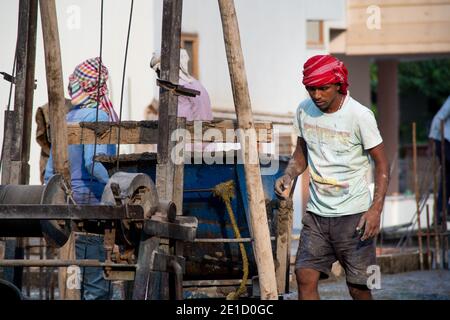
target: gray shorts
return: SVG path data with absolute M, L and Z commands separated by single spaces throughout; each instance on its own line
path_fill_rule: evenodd
M 375 265 L 376 261 L 375 242 L 373 238 L 363 241 L 360 240 L 361 236 L 356 232 L 356 228 L 363 213 L 337 217 L 323 217 L 307 211 L 303 216 L 302 220 L 303 228 L 301 233 L 295 266 L 296 270 L 302 268 L 310 268 L 321 272 L 321 278 L 328 278 L 331 272 L 332 264 L 338 260 L 346 272 L 346 281 L 353 284 L 366 285 L 368 277 L 372 274 L 366 269 L 371 265 Z

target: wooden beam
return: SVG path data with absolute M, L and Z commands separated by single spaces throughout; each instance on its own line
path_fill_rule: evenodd
M 292 199 L 287 199 L 285 200 L 281 200 L 277 212 L 277 219 L 278 221 L 277 226 L 276 249 L 276 269 L 277 287 L 279 293 L 287 293 L 289 288 L 287 285 L 289 282 L 290 254 L 290 247 L 293 219 L 293 204 Z
M 29 161 L 31 137 L 32 115 L 34 87 L 36 40 L 37 18 L 37 0 L 21 0 L 19 3 L 19 17 L 17 47 L 16 58 L 15 93 L 14 104 L 15 120 L 13 132 L 13 138 L 10 145 L 10 170 L 9 181 L 3 182 L 10 184 L 28 184 L 29 180 Z
M 14 137 L 15 122 L 16 123 L 15 119 L 16 111 L 6 110 L 4 117 L 4 138 L 2 150 L 2 170 L 1 183 L 4 185 L 9 184 L 11 180 L 10 176 L 11 172 L 11 148 Z
M 94 144 L 95 140 L 95 132 L 97 132 L 97 144 L 117 144 L 117 133 L 119 124 L 108 122 L 100 122 L 97 124 L 90 122 L 86 123 L 67 123 L 68 141 L 69 144 Z M 158 121 L 123 121 L 120 125 L 121 129 L 121 135 L 120 144 L 158 144 Z M 227 130 L 233 130 L 237 129 L 237 123 L 232 120 L 220 120 L 222 121 L 202 122 L 202 142 L 237 142 L 237 134 L 227 135 Z M 268 122 L 255 123 L 258 142 L 263 143 L 272 141 L 272 124 Z M 194 141 L 194 126 L 193 122 L 186 122 L 186 129 L 190 135 L 190 141 L 185 141 L 188 143 Z M 215 130 L 218 136 L 205 135 L 206 132 L 211 129 Z M 178 123 L 182 120 L 179 118 Z
M 171 135 L 177 128 L 178 96 L 161 86 L 160 93 L 160 104 L 158 118 L 159 127 L 157 148 L 158 154 L 158 161 L 156 177 L 156 186 L 159 198 L 163 200 L 170 201 L 173 199 L 174 187 L 175 166 L 170 155 L 175 145 L 175 141 L 171 141 Z M 164 0 L 163 5 L 161 52 L 161 67 L 160 76 L 161 80 L 168 81 L 174 84 L 178 84 L 179 80 L 180 39 L 181 35 L 182 5 L 182 0 Z
M 178 216 L 175 223 L 168 222 L 162 220 L 154 216 L 145 222 L 144 231 L 148 236 L 157 236 L 161 238 L 165 238 L 169 239 L 185 241 L 193 241 L 196 236 L 196 232 L 198 224 L 198 220 L 194 217 L 188 216 Z
M 173 195 L 173 201 L 176 206 L 176 215 L 183 215 L 183 198 L 184 194 L 183 190 L 184 184 L 184 152 L 186 141 L 185 142 L 186 136 L 184 129 L 186 128 L 186 123 L 185 118 L 178 118 L 178 129 L 181 129 L 179 139 L 180 146 L 182 150 L 182 154 L 178 156 L 180 156 L 180 163 L 175 164 L 174 177 L 174 186 L 182 186 L 178 188 L 174 188 Z
M 68 155 L 67 128 L 62 68 L 60 46 L 55 0 L 40 0 L 41 21 L 43 34 L 48 97 L 52 152 L 54 171 L 62 175 L 70 186 L 70 173 Z
M 245 70 L 244 59 L 240 42 L 240 36 L 237 18 L 233 0 L 218 0 L 221 16 L 226 51 L 236 113 L 240 130 L 241 137 L 249 136 L 249 143 L 242 143 L 243 150 L 244 166 L 250 213 L 251 227 L 254 239 L 253 246 L 259 277 L 261 296 L 263 300 L 270 299 L 274 300 L 278 298 L 274 261 L 272 251 L 266 211 L 264 193 L 262 184 L 256 139 L 252 134 L 254 130 L 254 126 L 247 80 Z M 254 161 L 249 161 L 252 157 Z
M 152 237 L 148 238 L 142 238 L 139 245 L 138 258 L 136 272 L 134 282 L 132 300 L 148 300 L 148 298 L 155 294 L 153 288 L 153 284 L 158 274 L 151 273 L 155 255 L 154 252 L 157 251 L 160 243 L 160 239 L 156 237 Z

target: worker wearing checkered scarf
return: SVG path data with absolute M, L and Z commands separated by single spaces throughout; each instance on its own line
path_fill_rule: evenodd
M 105 65 L 101 62 L 99 57 L 86 60 L 77 66 L 69 78 L 69 84 L 68 89 L 71 100 L 73 106 L 77 106 L 81 108 L 96 108 L 98 104 L 100 110 L 104 111 L 108 114 L 110 122 L 118 122 L 118 117 L 108 96 L 107 79 L 108 81 L 108 70 Z M 101 98 L 97 98 L 99 94 Z

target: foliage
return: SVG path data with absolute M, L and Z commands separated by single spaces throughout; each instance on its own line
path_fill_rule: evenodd
M 410 93 L 414 93 L 419 92 L 426 96 L 430 102 L 440 107 L 444 102 L 446 98 L 450 95 L 450 59 L 433 59 L 428 60 L 409 62 L 404 62 L 399 64 L 399 87 L 401 96 Z

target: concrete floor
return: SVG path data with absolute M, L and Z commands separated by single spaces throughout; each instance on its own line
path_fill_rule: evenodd
M 375 299 L 380 300 L 450 300 L 450 271 L 446 270 L 434 270 L 430 271 L 418 271 L 394 274 L 382 274 L 381 279 L 381 288 L 372 290 Z M 319 292 L 322 300 L 350 300 L 351 298 L 348 293 L 345 278 L 341 277 L 336 280 L 327 280 L 319 282 Z M 286 299 L 291 300 L 297 299 L 297 288 L 294 286 L 291 294 L 285 296 Z

